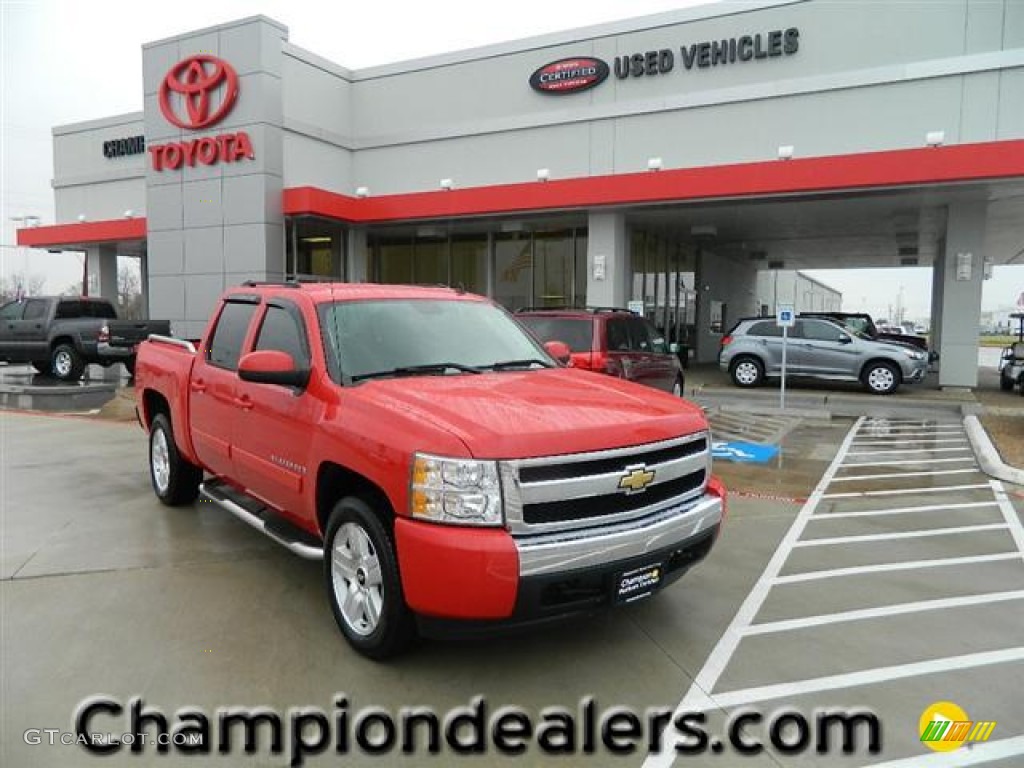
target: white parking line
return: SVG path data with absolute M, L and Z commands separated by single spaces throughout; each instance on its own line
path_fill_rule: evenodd
M 775 580 L 818 503 L 849 450 L 852 441 L 864 419 L 860 416 L 845 438 L 834 458 L 805 503 L 762 573 L 676 708 L 673 718 L 711 701 L 710 694 L 742 639 L 744 629 L 750 625 L 763 604 Z M 644 768 L 671 766 L 675 757 L 674 745 L 680 742 L 679 734 L 666 727 L 662 734 L 662 743 L 666 745 L 661 753 L 648 755 L 644 762 Z
M 1024 599 L 1024 590 L 1010 591 L 919 601 L 798 618 L 751 625 L 744 632 L 745 636 L 753 636 L 808 628 L 846 622 L 902 615 L 912 613 L 961 607 L 968 607 Z
M 932 486 L 920 488 L 904 489 L 889 489 L 828 494 L 824 494 L 822 498 L 828 499 L 851 498 L 869 496 L 881 496 L 932 493 L 947 492 L 957 490 L 967 490 L 989 488 L 987 483 L 981 484 L 972 484 L 945 486 Z
M 990 480 L 989 483 L 996 497 L 996 501 L 1002 512 L 1015 542 L 1019 550 L 1024 554 L 1024 528 L 1012 505 L 1007 497 L 1003 484 L 997 480 Z
M 725 709 L 732 707 L 781 698 L 790 698 L 816 692 L 856 687 L 955 670 L 960 670 L 1024 660 L 1024 646 L 1005 649 L 948 657 L 815 678 L 800 681 L 762 686 L 716 694 L 713 698 L 713 706 Z
M 833 512 L 815 514 L 813 518 L 814 521 L 833 519 L 860 517 L 892 515 L 961 509 L 968 509 L 998 506 L 997 501 L 984 501 L 953 504 L 932 505 L 858 511 L 831 513 Z
M 910 531 L 816 539 L 803 540 L 795 543 L 793 548 L 800 548 L 882 541 L 949 535 L 995 530 L 1007 530 L 1010 526 L 1005 523 L 987 524 L 944 528 L 938 529 L 923 529 Z
M 773 583 L 778 585 L 820 580 L 842 576 L 908 570 L 914 570 L 1007 560 L 1022 559 L 1022 553 L 1018 551 L 985 555 L 887 563 L 805 572 L 777 577 Z
M 958 768 L 982 764 L 1017 756 L 1024 755 L 1024 735 L 1011 738 L 981 743 L 970 743 L 968 749 L 958 749 L 951 752 L 939 752 L 872 764 L 864 768 Z
M 933 459 L 918 459 L 890 461 L 844 463 L 843 468 L 866 466 L 900 466 L 910 464 L 914 465 L 925 464 L 950 463 L 968 461 L 974 461 L 974 457 L 970 455 L 960 457 L 952 457 Z
M 862 455 L 895 454 L 905 455 L 907 454 L 928 453 L 953 452 L 971 452 L 969 448 L 947 447 L 940 448 L 904 449 L 899 449 L 876 451 L 853 451 L 849 452 L 849 456 Z
M 895 473 L 852 475 L 846 475 L 834 478 L 832 482 L 842 482 L 864 480 L 872 480 L 917 477 L 949 475 L 953 474 L 974 473 L 982 474 L 976 466 L 971 468 L 951 469 L 931 470 L 916 472 Z

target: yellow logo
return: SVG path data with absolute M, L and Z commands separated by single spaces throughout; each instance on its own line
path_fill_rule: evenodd
M 919 724 L 920 740 L 930 749 L 940 752 L 950 752 L 958 749 L 968 742 L 980 742 L 987 741 L 997 724 L 995 721 L 971 721 L 964 710 L 954 703 L 947 701 L 939 701 L 926 708 L 920 717 Z
M 627 494 L 637 493 L 644 490 L 654 481 L 655 475 L 655 470 L 647 470 L 645 464 L 639 464 L 626 467 L 626 473 L 619 479 L 618 488 L 627 492 Z

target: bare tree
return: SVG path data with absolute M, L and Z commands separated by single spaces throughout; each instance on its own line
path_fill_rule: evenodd
M 133 263 L 123 266 L 119 265 L 117 280 L 118 284 L 118 309 L 120 317 L 127 319 L 143 319 L 142 304 L 141 276 L 138 265 L 131 259 Z
M 45 277 L 37 274 L 29 275 L 20 272 L 16 272 L 6 277 L 0 277 L 0 297 L 4 302 L 30 296 L 41 295 L 45 284 Z

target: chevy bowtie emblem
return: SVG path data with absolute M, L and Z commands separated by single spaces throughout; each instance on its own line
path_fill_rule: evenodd
M 645 490 L 647 486 L 653 482 L 655 477 L 655 470 L 646 470 L 646 465 L 641 464 L 626 467 L 625 474 L 619 479 L 618 488 L 625 491 L 628 494 L 638 493 Z

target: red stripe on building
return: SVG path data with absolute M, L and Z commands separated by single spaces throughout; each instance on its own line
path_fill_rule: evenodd
M 81 245 L 145 239 L 147 234 L 147 223 L 145 218 L 134 218 L 23 228 L 17 230 L 17 242 L 18 246 L 37 247 L 47 247 L 65 245 Z

